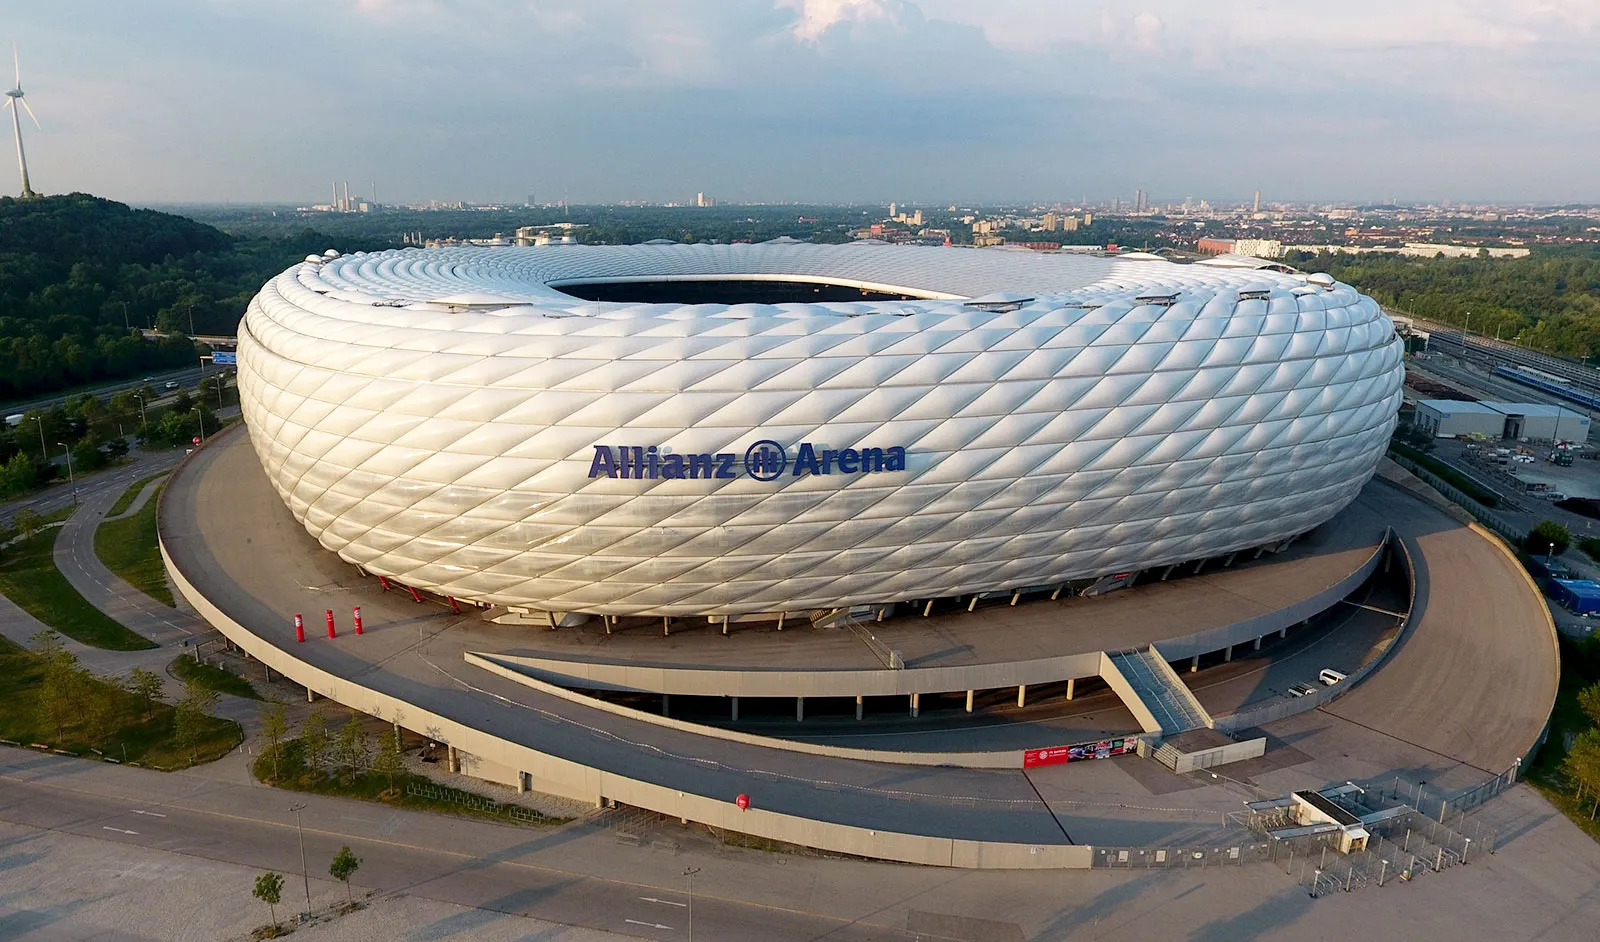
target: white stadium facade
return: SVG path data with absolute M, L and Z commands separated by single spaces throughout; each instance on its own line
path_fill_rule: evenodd
M 274 489 L 319 544 L 366 571 L 431 593 L 535 615 L 743 616 L 824 611 L 1045 587 L 1088 589 L 1139 571 L 1280 544 L 1330 519 L 1356 498 L 1385 452 L 1402 396 L 1402 346 L 1377 303 L 1332 278 L 1105 257 L 951 248 L 783 243 L 407 250 L 309 259 L 265 285 L 239 328 L 238 379 L 249 436 Z

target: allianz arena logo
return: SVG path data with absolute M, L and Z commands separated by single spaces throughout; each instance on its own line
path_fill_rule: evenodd
M 656 446 L 620 445 L 595 445 L 589 473 L 589 478 L 658 479 L 731 479 L 743 476 L 765 482 L 806 475 L 851 475 L 906 471 L 906 451 L 905 447 L 831 449 L 804 442 L 800 443 L 792 455 L 783 445 L 769 438 L 752 443 L 742 455 L 736 452 L 712 453 L 675 453 Z

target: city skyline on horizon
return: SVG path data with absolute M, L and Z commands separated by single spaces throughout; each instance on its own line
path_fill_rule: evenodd
M 1552 0 L 1522 10 L 1470 0 L 1420 0 L 1401 11 L 1371 0 L 1353 0 L 1334 15 L 1238 0 L 1195 10 L 1175 0 L 1146 0 L 1135 7 L 1090 3 L 1046 9 L 1016 0 L 974 7 L 951 0 L 679 0 L 643 8 L 606 0 L 573 10 L 542 2 L 367 0 L 216 3 L 170 0 L 133 9 L 107 2 L 26 5 L 11 22 L 42 129 L 26 129 L 30 170 L 41 193 L 91 192 L 139 205 L 320 203 L 317 180 L 377 181 L 384 202 L 520 203 L 530 191 L 545 201 L 588 205 L 685 201 L 701 190 L 727 204 L 908 202 L 922 205 L 1047 203 L 1068 192 L 1100 202 L 1146 189 L 1154 202 L 1246 202 L 1258 188 L 1276 203 L 1564 205 L 1600 203 L 1587 161 L 1600 135 L 1569 117 L 1600 103 L 1600 66 L 1586 52 L 1600 30 L 1600 12 L 1577 0 Z

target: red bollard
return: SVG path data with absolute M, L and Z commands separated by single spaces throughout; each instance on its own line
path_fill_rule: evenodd
M 363 629 L 361 615 L 361 610 L 359 606 L 353 607 L 353 614 L 354 630 L 357 635 L 362 635 Z
M 327 634 L 329 638 L 336 638 L 334 615 L 332 610 L 326 610 Z
M 304 621 L 301 614 L 294 615 L 294 625 L 298 643 L 305 641 Z

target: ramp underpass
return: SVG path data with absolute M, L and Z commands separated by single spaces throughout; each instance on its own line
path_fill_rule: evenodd
M 1213 720 L 1155 647 L 1146 646 L 1105 653 L 1102 658 L 1101 677 L 1114 689 L 1141 724 L 1145 732 L 1171 736 L 1188 730 L 1213 727 Z

